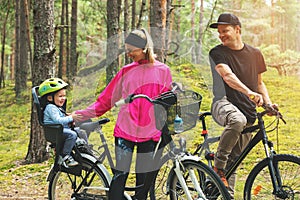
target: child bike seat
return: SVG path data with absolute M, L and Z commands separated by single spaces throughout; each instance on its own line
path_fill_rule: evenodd
M 43 119 L 43 109 L 41 105 L 41 100 L 38 94 L 38 90 L 39 86 L 36 86 L 32 88 L 32 93 L 34 105 L 35 105 L 39 123 L 43 128 L 46 141 L 50 142 L 53 145 L 57 147 L 59 147 L 63 146 L 64 140 L 65 139 L 63 136 L 63 126 L 60 124 L 44 124 Z

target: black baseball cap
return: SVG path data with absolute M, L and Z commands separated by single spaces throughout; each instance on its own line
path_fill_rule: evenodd
M 232 25 L 239 25 L 241 28 L 241 24 L 237 16 L 234 15 L 229 13 L 224 13 L 220 15 L 217 22 L 216 23 L 212 23 L 210 26 L 210 28 L 217 28 L 219 24 L 220 25 L 227 25 L 225 24 Z

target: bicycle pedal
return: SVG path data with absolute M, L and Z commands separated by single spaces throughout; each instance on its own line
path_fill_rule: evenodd
M 214 160 L 215 154 L 213 152 L 209 152 L 211 153 L 208 153 L 205 155 L 205 159 L 208 160 Z

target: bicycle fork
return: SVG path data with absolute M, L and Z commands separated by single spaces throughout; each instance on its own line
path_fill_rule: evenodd
M 282 184 L 280 172 L 278 166 L 279 165 L 274 162 L 274 158 L 273 155 L 276 154 L 275 149 L 274 151 L 273 143 L 269 141 L 267 141 L 264 145 L 265 150 L 267 158 L 268 158 L 268 166 L 274 190 L 273 193 L 276 197 L 283 198 L 283 199 L 287 198 L 287 196 L 285 192 L 282 192 Z
M 258 116 L 259 126 L 260 130 L 262 130 L 262 141 L 266 155 L 266 157 L 268 160 L 268 167 L 271 178 L 272 183 L 273 187 L 273 194 L 278 197 L 285 199 L 287 198 L 287 197 L 286 193 L 282 191 L 282 184 L 281 177 L 278 166 L 274 161 L 274 156 L 276 153 L 274 149 L 274 146 L 272 142 L 268 140 L 267 134 L 266 134 L 264 122 L 261 115 Z
M 181 170 L 180 171 L 181 166 L 183 168 L 185 167 L 182 165 L 180 165 L 180 160 L 179 162 L 176 158 L 175 162 L 175 166 L 174 170 L 178 179 L 179 182 L 182 188 L 187 196 L 187 200 L 194 200 L 189 191 L 189 189 L 186 183 L 185 179 Z M 197 200 L 206 200 L 206 198 L 201 188 L 200 187 L 199 182 L 198 182 L 195 174 L 193 170 L 194 169 L 187 169 L 192 182 L 195 190 L 197 191 L 198 195 Z M 184 169 L 183 170 L 184 172 Z

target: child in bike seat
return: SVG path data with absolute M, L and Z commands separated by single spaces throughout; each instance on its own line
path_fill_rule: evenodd
M 41 98 L 41 107 L 42 105 L 44 115 L 43 120 L 44 124 L 63 124 L 63 134 L 65 138 L 64 146 L 61 155 L 63 159 L 63 165 L 66 167 L 72 167 L 78 165 L 78 162 L 71 156 L 71 152 L 76 142 L 77 136 L 77 132 L 73 129 L 72 131 L 73 123 L 82 117 L 74 112 L 70 114 L 66 113 L 64 108 L 66 101 L 66 89 L 68 84 L 59 78 L 51 78 L 44 81 L 39 87 L 39 94 Z

